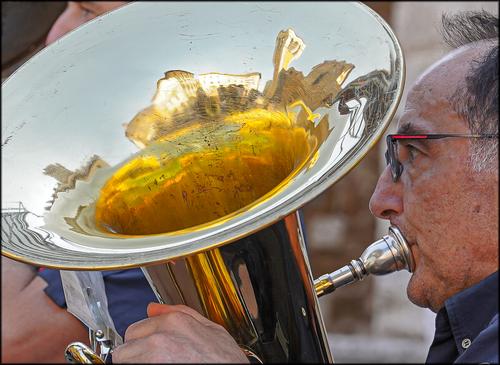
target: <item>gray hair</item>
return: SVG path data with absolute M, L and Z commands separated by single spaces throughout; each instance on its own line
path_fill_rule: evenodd
M 480 58 L 472 61 L 470 68 L 465 77 L 463 86 L 456 90 L 452 98 L 452 105 L 455 110 L 468 124 L 471 134 L 498 134 L 499 113 L 498 98 L 498 17 L 484 11 L 467 11 L 450 16 L 445 13 L 442 17 L 442 33 L 444 40 L 449 46 L 456 48 L 473 42 L 484 41 L 491 41 L 491 48 Z M 498 136 L 497 138 L 473 140 L 471 145 L 472 149 L 470 163 L 472 168 L 477 171 L 498 169 Z

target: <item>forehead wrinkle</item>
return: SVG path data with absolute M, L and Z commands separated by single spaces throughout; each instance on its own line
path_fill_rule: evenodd
M 421 108 L 421 114 L 420 112 L 421 117 L 427 120 L 433 120 L 438 119 L 449 118 L 453 114 L 455 114 L 453 110 L 450 102 L 447 98 L 443 97 L 438 97 L 440 98 L 436 98 L 429 100 L 424 100 L 425 104 L 425 107 Z M 436 115 L 438 111 L 440 115 Z
M 459 87 L 457 81 L 462 77 L 456 75 L 452 78 L 448 77 L 450 69 L 457 69 L 448 63 L 449 68 L 440 62 L 437 67 L 432 67 L 418 80 L 410 91 L 407 100 L 404 111 L 399 124 L 403 125 L 402 121 L 410 121 L 418 128 L 429 133 L 449 129 L 461 129 L 462 125 L 466 127 L 466 122 L 460 117 L 454 107 L 450 98 L 455 92 L 456 88 Z

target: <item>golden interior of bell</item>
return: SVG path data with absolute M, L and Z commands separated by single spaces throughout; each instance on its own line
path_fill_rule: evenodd
M 307 130 L 293 123 L 293 115 L 278 111 L 255 109 L 229 115 L 222 120 L 209 123 L 194 123 L 189 126 L 171 133 L 152 143 L 130 159 L 124 162 L 103 187 L 96 205 L 95 216 L 97 225 L 102 231 L 131 235 L 144 235 L 170 232 L 209 222 L 238 210 L 256 201 L 284 181 L 307 160 L 317 143 Z
M 182 70 L 170 70 L 157 82 L 157 89 L 151 105 L 139 112 L 126 127 L 126 137 L 142 150 L 116 167 L 101 189 L 95 208 L 95 224 L 101 232 L 129 235 L 146 235 L 172 232 L 210 222 L 235 212 L 259 200 L 272 191 L 277 191 L 289 181 L 311 157 L 328 133 L 328 116 L 321 117 L 313 111 L 323 106 L 339 92 L 342 84 L 354 66 L 344 61 L 325 61 L 313 67 L 308 75 L 289 67 L 290 63 L 301 55 L 306 44 L 290 29 L 279 32 L 273 57 L 274 69 L 273 78 L 267 82 L 262 93 L 259 89 L 260 73 L 236 74 L 209 73 L 198 75 Z

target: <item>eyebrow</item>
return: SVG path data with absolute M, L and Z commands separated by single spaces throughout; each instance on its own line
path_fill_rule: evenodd
M 428 132 L 421 129 L 417 128 L 412 124 L 408 123 L 405 123 L 399 127 L 396 133 L 397 134 L 407 134 L 414 135 L 423 134 L 427 134 Z
M 405 124 L 400 125 L 396 133 L 396 134 L 409 135 L 423 135 L 428 134 L 428 132 L 422 129 L 416 127 L 412 124 L 408 123 L 403 123 Z M 432 146 L 431 145 L 427 139 L 423 138 L 422 139 L 418 138 L 420 139 L 412 139 L 412 143 L 416 143 L 420 145 L 424 148 L 428 149 Z M 402 141 L 405 139 L 400 139 L 398 140 Z
M 88 7 L 93 11 L 101 11 L 101 7 L 99 3 L 100 2 L 92 1 L 81 1 L 80 4 L 83 4 Z

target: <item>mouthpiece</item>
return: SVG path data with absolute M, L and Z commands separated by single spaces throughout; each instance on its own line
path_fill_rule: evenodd
M 314 281 L 314 285 L 317 296 L 319 297 L 332 292 L 338 288 L 354 282 L 359 281 L 370 274 L 377 275 L 384 275 L 405 269 L 412 273 L 413 264 L 413 260 L 411 252 L 405 239 L 397 227 L 391 226 L 387 235 L 368 246 L 359 258 L 350 262 L 349 264 L 331 273 L 323 275 Z

